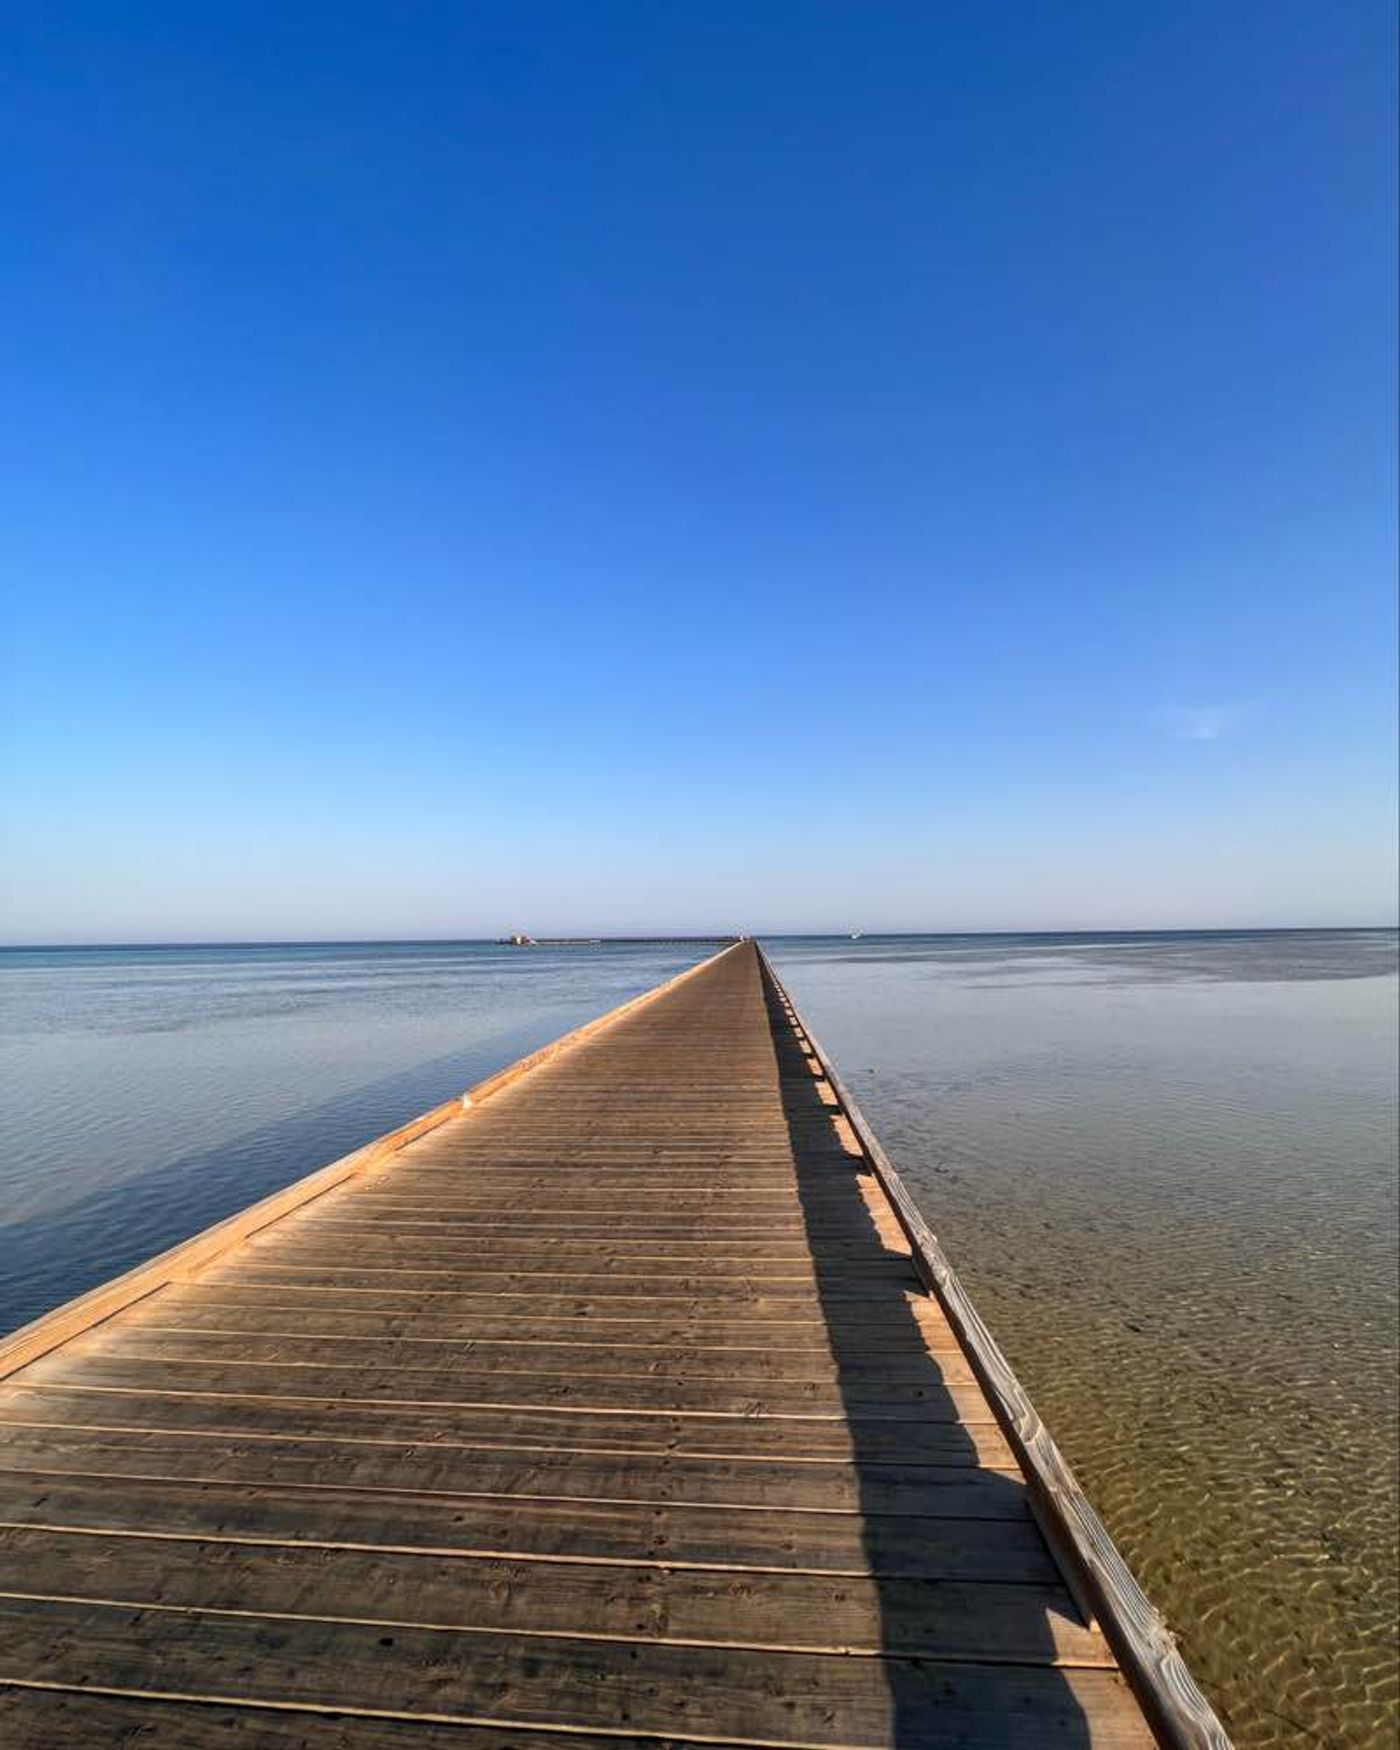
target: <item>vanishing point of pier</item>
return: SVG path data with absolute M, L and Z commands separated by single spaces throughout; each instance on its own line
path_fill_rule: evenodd
M 1224 1747 L 1225 1735 L 1086 1501 L 872 1132 L 755 945 L 742 941 L 492 1080 L 38 1321 L 0 1345 L 0 1742 L 9 1750 L 127 1745 L 193 1750 L 219 1745 L 398 1750 L 549 1750 L 706 1745 L 854 1750 L 892 1746 Z

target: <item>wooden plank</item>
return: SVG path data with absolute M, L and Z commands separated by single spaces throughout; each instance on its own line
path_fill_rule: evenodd
M 263 1480 L 251 1464 L 241 1479 L 155 1474 L 161 1464 L 174 1471 L 195 1454 L 136 1448 L 77 1448 L 54 1441 L 33 1450 L 51 1463 L 108 1463 L 114 1468 L 105 1476 L 66 1475 L 61 1471 L 0 1472 L 0 1525 L 121 1531 L 136 1527 L 168 1533 L 364 1549 L 415 1549 L 450 1554 L 588 1559 L 678 1567 L 692 1566 L 914 1579 L 1054 1583 L 1058 1574 L 1028 1513 L 1005 1517 L 909 1516 L 773 1507 L 758 1512 L 722 1502 L 711 1506 L 644 1503 L 606 1498 L 637 1478 L 595 1461 L 586 1469 L 479 1468 L 464 1479 L 497 1484 L 495 1496 L 413 1494 L 301 1480 L 299 1485 Z M 517 1479 L 529 1488 L 573 1491 L 564 1498 L 531 1498 L 508 1490 Z M 744 1487 L 732 1469 L 717 1479 L 731 1495 Z M 968 1490 L 953 1484 L 952 1508 L 969 1504 Z M 986 1489 L 971 1505 L 991 1506 Z M 320 1475 L 339 1474 L 323 1460 Z
M 669 1217 L 747 1214 L 765 1217 L 777 1207 L 791 1212 L 795 1196 L 789 1187 L 756 1188 L 752 1186 L 672 1188 L 664 1187 L 594 1186 L 590 1180 L 588 1188 L 568 1192 L 568 1213 L 661 1212 Z M 541 1212 L 559 1207 L 560 1185 L 556 1176 L 540 1174 L 507 1184 L 494 1179 L 478 1182 L 454 1178 L 453 1207 L 481 1211 L 494 1208 L 512 1212 L 538 1207 Z M 801 1213 L 862 1213 L 853 1183 L 827 1188 L 804 1186 L 800 1197 Z M 416 1173 L 403 1170 L 394 1175 L 395 1190 L 402 1195 L 421 1195 L 425 1202 L 435 1206 L 439 1188 Z
M 706 1235 L 721 1239 L 729 1236 L 774 1237 L 789 1245 L 794 1238 L 873 1243 L 878 1230 L 874 1216 L 856 1198 L 839 1205 L 798 1204 L 792 1197 L 741 1206 L 739 1200 L 699 1202 L 657 1197 L 646 1199 L 619 1194 L 612 1199 L 564 1195 L 557 1189 L 512 1197 L 507 1188 L 469 1203 L 424 1197 L 418 1205 L 455 1219 L 464 1235 L 472 1228 L 493 1233 L 506 1229 L 529 1229 L 535 1236 L 586 1237 L 590 1239 L 664 1237 L 680 1240 Z
M 256 1338 L 232 1338 L 230 1355 L 200 1355 L 199 1350 L 218 1350 L 221 1339 L 201 1333 L 191 1338 L 146 1338 L 105 1345 L 102 1352 L 35 1366 L 25 1377 L 30 1388 L 75 1386 L 145 1393 L 192 1392 L 229 1398 L 241 1396 L 315 1398 L 341 1403 L 552 1408 L 727 1418 L 795 1418 L 843 1423 L 851 1419 L 908 1423 L 975 1421 L 987 1413 L 978 1388 L 931 1378 L 912 1382 L 865 1376 L 858 1387 L 833 1380 L 802 1382 L 763 1380 L 734 1382 L 660 1374 L 610 1375 L 580 1366 L 564 1372 L 487 1371 L 437 1367 L 403 1359 L 401 1344 L 381 1363 L 356 1358 L 305 1362 L 263 1358 Z
M 427 1208 L 450 1220 L 455 1231 L 494 1237 L 591 1240 L 624 1237 L 634 1240 L 652 1238 L 725 1244 L 732 1238 L 810 1240 L 815 1248 L 838 1242 L 867 1246 L 877 1241 L 878 1231 L 871 1215 L 863 1210 L 831 1220 L 815 1216 L 805 1217 L 796 1209 L 757 1216 L 741 1214 L 671 1215 L 660 1212 L 643 1217 L 597 1216 L 580 1218 L 561 1212 L 559 1199 L 547 1212 L 483 1212 L 459 1206 L 443 1198 L 405 1204 L 396 1200 L 375 1206 L 420 1212 Z M 371 1208 L 371 1198 L 356 1195 L 355 1208 Z
M 293 1487 L 313 1493 L 347 1486 L 374 1492 L 378 1498 L 435 1496 L 466 1506 L 485 1497 L 511 1501 L 640 1504 L 659 1510 L 680 1505 L 760 1518 L 776 1511 L 822 1516 L 887 1517 L 906 1525 L 921 1519 L 1026 1520 L 1029 1512 L 1019 1475 L 977 1465 L 885 1462 L 877 1466 L 766 1457 L 702 1457 L 664 1452 L 644 1455 L 539 1447 L 423 1445 L 306 1432 L 229 1430 L 212 1427 L 141 1428 L 36 1422 L 6 1424 L 3 1451 L 6 1466 L 69 1477 L 148 1478 Z
M 354 1289 L 318 1289 L 290 1286 L 281 1298 L 268 1283 L 203 1280 L 175 1287 L 129 1315 L 116 1316 L 111 1331 L 149 1320 L 157 1322 L 232 1315 L 240 1309 L 259 1319 L 270 1309 L 288 1319 L 313 1310 L 354 1319 L 379 1318 L 386 1333 L 399 1329 L 405 1336 L 418 1329 L 431 1336 L 435 1321 L 447 1331 L 470 1335 L 485 1328 L 467 1319 L 467 1309 L 450 1304 L 456 1299 L 478 1304 L 493 1297 L 470 1294 L 446 1297 L 441 1294 L 401 1294 L 387 1307 L 369 1306 Z M 798 1347 L 829 1347 L 862 1334 L 859 1302 L 853 1319 L 827 1317 L 826 1308 L 756 1297 L 764 1311 L 751 1313 L 752 1300 L 726 1297 L 693 1327 L 715 1340 L 716 1331 L 728 1332 L 730 1340 L 768 1348 L 765 1324 L 785 1327 L 788 1342 Z M 620 1308 L 585 1302 L 592 1310 L 560 1317 L 552 1325 L 547 1317 L 523 1327 L 518 1320 L 508 1320 L 500 1334 L 525 1338 L 535 1333 L 588 1340 L 590 1322 L 620 1318 L 645 1328 L 638 1337 L 686 1327 L 686 1320 L 651 1300 L 646 1305 Z M 921 1288 L 913 1285 L 878 1299 L 891 1344 L 917 1345 L 943 1338 L 950 1330 L 939 1307 Z
M 238 1295 L 246 1305 L 259 1298 L 280 1306 L 296 1303 L 343 1308 L 374 1306 L 389 1314 L 428 1311 L 438 1318 L 528 1317 L 531 1327 L 543 1319 L 575 1319 L 590 1326 L 626 1322 L 645 1324 L 675 1320 L 731 1326 L 737 1319 L 753 1329 L 769 1329 L 777 1334 L 796 1325 L 815 1332 L 830 1329 L 819 1299 L 729 1293 L 607 1297 L 594 1294 L 485 1294 L 440 1286 L 405 1286 L 389 1277 L 357 1284 L 352 1271 L 341 1273 L 347 1280 L 329 1281 L 323 1276 L 303 1281 L 288 1273 L 246 1274 L 236 1267 L 214 1267 L 198 1284 L 212 1293 Z
M 300 1257 L 296 1251 L 257 1254 L 228 1267 L 264 1281 L 284 1276 L 312 1281 L 358 1274 L 368 1285 L 445 1287 L 476 1295 L 545 1293 L 580 1296 L 595 1292 L 606 1300 L 626 1297 L 646 1299 L 670 1291 L 726 1301 L 729 1296 L 794 1300 L 822 1309 L 839 1299 L 876 1303 L 887 1299 L 887 1291 L 911 1288 L 918 1284 L 906 1257 L 847 1269 L 839 1264 L 829 1268 L 718 1266 L 699 1261 L 693 1269 L 681 1269 L 673 1261 L 608 1268 L 605 1260 L 566 1260 L 558 1271 L 510 1264 L 493 1269 L 489 1259 L 468 1255 L 453 1259 L 450 1254 L 417 1258 L 407 1253 L 390 1263 L 382 1253 L 347 1267 L 345 1247 L 330 1247 L 314 1258 Z
M 732 1237 L 704 1233 L 678 1239 L 601 1230 L 596 1236 L 580 1236 L 572 1230 L 555 1235 L 524 1231 L 502 1236 L 493 1229 L 479 1230 L 479 1224 L 429 1218 L 308 1222 L 299 1226 L 297 1239 L 354 1246 L 357 1256 L 364 1245 L 381 1251 L 418 1241 L 439 1249 L 453 1248 L 459 1254 L 477 1249 L 502 1265 L 520 1263 L 522 1267 L 556 1260 L 566 1266 L 572 1260 L 606 1256 L 622 1264 L 630 1260 L 705 1265 L 753 1260 L 758 1266 L 860 1263 L 889 1258 L 908 1258 L 908 1250 L 886 1250 L 873 1235 L 837 1237 L 815 1242 L 804 1236 L 749 1235 Z
M 503 1388 L 513 1394 L 578 1386 L 577 1395 L 590 1396 L 595 1383 L 622 1399 L 672 1403 L 694 1396 L 693 1407 L 723 1412 L 729 1398 L 746 1408 L 757 1402 L 766 1414 L 829 1407 L 834 1414 L 866 1404 L 888 1413 L 897 1405 L 947 1404 L 946 1386 L 974 1385 L 966 1360 L 957 1354 L 938 1359 L 928 1355 L 898 1363 L 890 1357 L 872 1356 L 857 1368 L 797 1366 L 759 1350 L 755 1356 L 707 1355 L 690 1349 L 625 1353 L 614 1346 L 551 1347 L 517 1342 L 500 1344 L 317 1338 L 288 1332 L 270 1336 L 248 1332 L 169 1331 L 142 1324 L 118 1348 L 110 1338 L 105 1346 L 124 1363 L 171 1363 L 183 1368 L 235 1367 L 288 1370 L 297 1391 L 305 1391 L 308 1381 L 352 1395 L 361 1380 L 393 1375 L 406 1391 L 427 1385 L 430 1395 L 449 1390 L 454 1398 L 473 1398 Z
M 0 1681 L 17 1668 L 53 1683 L 317 1707 L 342 1713 L 356 1709 L 437 1720 L 574 1731 L 676 1735 L 744 1744 L 856 1749 L 900 1743 L 958 1743 L 1026 1750 L 1026 1746 L 1082 1745 L 1085 1711 L 1093 1709 L 1099 1750 L 1141 1750 L 1152 1742 L 1117 1673 L 723 1649 L 480 1636 L 466 1659 L 460 1632 L 332 1622 L 236 1617 L 120 1605 L 0 1600 Z
M 417 1217 L 294 1224 L 270 1239 L 250 1246 L 249 1253 L 312 1255 L 333 1248 L 385 1259 L 439 1253 L 465 1260 L 519 1257 L 526 1266 L 556 1259 L 564 1266 L 573 1258 L 622 1263 L 635 1256 L 667 1262 L 692 1258 L 698 1266 L 747 1260 L 756 1268 L 810 1269 L 814 1262 L 833 1270 L 839 1267 L 887 1269 L 909 1257 L 905 1249 L 886 1249 L 870 1231 L 837 1231 L 823 1241 L 798 1232 L 738 1235 L 699 1233 L 672 1238 L 632 1233 L 628 1227 L 581 1237 L 574 1233 L 498 1235 L 489 1225 L 425 1211 Z
M 147 1533 L 124 1535 L 0 1527 L 0 1594 L 12 1598 L 65 1598 L 297 1618 L 347 1617 L 390 1627 L 453 1629 L 472 1633 L 681 1645 L 1112 1667 L 1103 1639 L 1077 1621 L 1069 1595 L 1057 1584 L 939 1581 L 765 1572 L 760 1585 L 752 1573 L 647 1563 L 475 1556 L 387 1548 L 319 1547 Z M 462 1657 L 477 1656 L 475 1638 Z
M 560 1254 L 546 1249 L 506 1252 L 497 1246 L 471 1240 L 456 1243 L 422 1234 L 360 1233 L 349 1244 L 341 1234 L 322 1236 L 298 1233 L 246 1248 L 250 1267 L 345 1265 L 347 1250 L 352 1250 L 356 1268 L 367 1270 L 398 1269 L 505 1278 L 551 1276 L 563 1282 L 588 1277 L 655 1283 L 735 1281 L 798 1283 L 834 1287 L 854 1279 L 863 1291 L 886 1282 L 907 1289 L 918 1282 L 907 1255 L 882 1252 L 878 1247 L 822 1257 L 712 1256 L 690 1252 L 679 1257 L 656 1256 L 623 1243 L 599 1242 L 587 1251 L 578 1246 Z
M 695 1342 L 635 1342 L 601 1333 L 590 1341 L 586 1335 L 553 1341 L 538 1334 L 485 1336 L 447 1322 L 434 1330 L 425 1320 L 386 1321 L 337 1313 L 309 1322 L 329 1329 L 296 1328 L 299 1321 L 288 1315 L 278 1320 L 247 1316 L 245 1309 L 195 1308 L 183 1316 L 175 1309 L 163 1320 L 141 1321 L 124 1352 L 265 1360 L 444 1367 L 524 1373 L 578 1371 L 579 1375 L 679 1376 L 700 1379 L 833 1383 L 871 1381 L 921 1384 L 940 1378 L 970 1384 L 970 1371 L 960 1350 L 950 1346 L 934 1360 L 923 1345 L 837 1360 L 824 1341 L 777 1349 L 754 1342 L 716 1346 Z
M 444 1292 L 520 1300 L 613 1302 L 626 1299 L 647 1302 L 708 1299 L 721 1305 L 739 1305 L 746 1300 L 796 1303 L 816 1313 L 835 1300 L 881 1301 L 880 1283 L 864 1276 L 815 1280 L 811 1275 L 797 1277 L 729 1276 L 719 1278 L 663 1272 L 653 1276 L 621 1276 L 608 1272 L 556 1274 L 552 1278 L 529 1272 L 492 1272 L 464 1267 L 391 1267 L 374 1264 L 274 1262 L 262 1254 L 226 1266 L 212 1280 L 260 1281 L 275 1286 L 299 1282 L 327 1287 Z M 885 1286 L 900 1287 L 914 1280 L 907 1260 L 899 1259 Z
M 585 1316 L 521 1319 L 441 1309 L 440 1297 L 399 1297 L 406 1304 L 387 1310 L 353 1292 L 292 1289 L 280 1297 L 264 1286 L 198 1283 L 176 1289 L 136 1316 L 153 1327 L 264 1329 L 290 1327 L 305 1335 L 366 1334 L 384 1337 L 470 1339 L 591 1345 L 723 1347 L 758 1348 L 776 1359 L 809 1355 L 850 1357 L 854 1364 L 869 1355 L 868 1333 L 859 1326 L 828 1325 L 823 1316 L 727 1317 L 722 1312 L 705 1319 L 649 1315 L 650 1308 L 627 1308 L 619 1318 L 595 1308 Z M 935 1303 L 921 1294 L 905 1302 L 908 1311 L 883 1339 L 885 1355 L 961 1352 Z M 120 1315 L 110 1328 L 116 1331 L 127 1315 Z
M 84 1425 L 158 1429 L 211 1428 L 225 1431 L 363 1440 L 390 1444 L 575 1451 L 877 1463 L 1010 1465 L 1009 1450 L 994 1422 L 902 1421 L 744 1415 L 688 1415 L 667 1410 L 645 1413 L 566 1407 L 463 1405 L 437 1400 L 351 1400 L 271 1392 L 238 1394 L 155 1389 L 145 1385 L 117 1388 L 88 1385 L 16 1386 L 0 1402 L 0 1427 L 14 1421 L 73 1421 Z
M 786 1157 L 739 1158 L 713 1147 L 708 1151 L 653 1150 L 649 1155 L 621 1156 L 614 1149 L 589 1155 L 583 1148 L 566 1159 L 548 1153 L 505 1157 L 496 1151 L 453 1164 L 436 1163 L 415 1153 L 405 1168 L 404 1187 L 411 1185 L 413 1194 L 434 1203 L 439 1199 L 469 1199 L 494 1186 L 508 1195 L 515 1188 L 567 1189 L 570 1195 L 593 1189 L 619 1195 L 648 1192 L 661 1196 L 714 1190 L 728 1194 L 791 1195 L 800 1189 L 840 1197 L 850 1184 L 851 1157 L 836 1154 L 818 1163 Z M 396 1194 L 400 1191 L 397 1173 L 391 1183 Z
M 690 1195 L 699 1192 L 721 1192 L 728 1196 L 753 1191 L 794 1199 L 805 1181 L 790 1167 L 781 1171 L 772 1167 L 674 1167 L 664 1160 L 630 1167 L 600 1166 L 579 1160 L 546 1168 L 498 1161 L 465 1174 L 455 1169 L 430 1169 L 415 1155 L 412 1177 L 418 1191 L 418 1217 L 434 1221 L 439 1197 L 469 1197 L 487 1186 L 508 1194 L 515 1188 L 532 1188 L 569 1197 L 587 1189 L 627 1198 L 640 1193 Z M 831 1189 L 851 1184 L 851 1176 L 831 1166 Z M 309 1208 L 296 1224 L 323 1222 L 319 1212 Z M 345 1206 L 324 1216 L 324 1221 L 346 1220 Z

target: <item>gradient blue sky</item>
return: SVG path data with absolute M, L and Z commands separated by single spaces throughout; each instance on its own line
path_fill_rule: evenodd
M 997 5 L 800 0 L 530 4 L 72 4 L 13 8 L 5 28 L 0 538 L 7 602 L 6 939 L 45 941 L 500 933 L 505 930 L 1010 928 L 1380 923 L 1394 917 L 1394 9 L 1382 0 Z

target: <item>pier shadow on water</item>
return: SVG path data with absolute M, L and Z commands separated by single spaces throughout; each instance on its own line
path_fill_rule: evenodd
M 834 1150 L 843 1150 L 856 1168 L 855 1144 L 844 1142 L 814 1059 L 808 1057 L 765 970 L 762 978 L 780 1076 L 781 1095 L 827 1335 L 850 1432 L 865 1546 L 880 1612 L 881 1644 L 890 1702 L 890 1744 L 927 1750 L 944 1745 L 1036 1746 L 1036 1750 L 1079 1750 L 1093 1743 L 1092 1725 L 1062 1668 L 1055 1668 L 1056 1644 L 1048 1611 L 1037 1618 L 1024 1599 L 1017 1613 L 1022 1630 L 1003 1661 L 937 1649 L 948 1612 L 971 1593 L 974 1611 L 994 1612 L 1008 1601 L 1004 1580 L 1012 1577 L 993 1555 L 979 1580 L 966 1578 L 965 1562 L 940 1558 L 940 1548 L 965 1550 L 979 1523 L 996 1528 L 1021 1513 L 1025 1486 L 1003 1471 L 979 1469 L 979 1455 L 904 1291 L 884 1278 L 866 1298 L 852 1299 L 851 1257 L 834 1248 L 868 1242 L 870 1260 L 892 1256 L 879 1235 L 857 1171 L 832 1170 Z M 892 1419 L 888 1406 L 871 1402 L 870 1383 L 883 1364 L 919 1405 L 895 1412 L 915 1419 Z M 1058 1579 L 1047 1549 L 1038 1591 Z M 975 1506 L 960 1486 L 975 1474 L 980 1495 Z M 922 1291 L 911 1262 L 908 1288 Z M 1041 1542 L 1032 1522 L 1025 1541 Z

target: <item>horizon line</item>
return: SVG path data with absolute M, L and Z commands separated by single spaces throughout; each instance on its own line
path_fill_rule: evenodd
M 967 929 L 884 929 L 854 932 L 843 930 L 753 930 L 742 932 L 660 932 L 644 935 L 578 933 L 545 938 L 521 946 L 554 947 L 700 945 L 737 942 L 744 939 L 863 941 L 886 940 L 1040 937 L 1103 937 L 1297 934 L 1400 933 L 1400 921 L 1358 924 L 1200 925 Z M 195 948 L 390 947 L 515 946 L 507 936 L 448 936 L 280 937 L 201 937 L 121 940 L 0 942 L 0 952 L 63 952 Z

